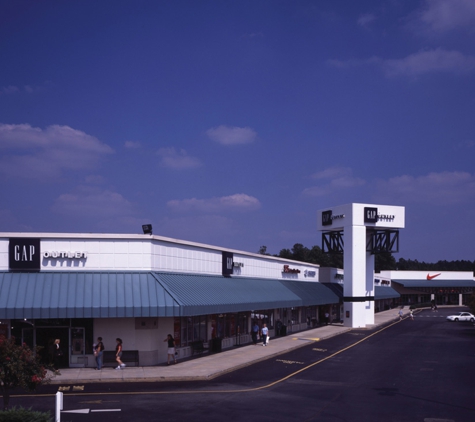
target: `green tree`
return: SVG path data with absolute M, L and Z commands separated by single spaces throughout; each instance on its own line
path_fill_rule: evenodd
M 378 272 L 386 270 L 396 270 L 397 268 L 397 264 L 395 259 L 391 253 L 386 252 L 386 253 L 375 254 L 375 272 Z
M 259 247 L 258 254 L 265 255 L 269 255 L 271 254 L 267 253 L 267 246 L 263 245 Z
M 33 351 L 26 344 L 20 345 L 15 344 L 15 338 L 6 339 L 3 335 L 0 338 L 0 382 L 3 395 L 4 410 L 8 409 L 11 391 L 16 388 L 21 388 L 27 391 L 34 391 L 40 385 L 49 381 L 46 377 L 47 373 L 40 361 L 40 357 L 38 352 L 39 348 Z

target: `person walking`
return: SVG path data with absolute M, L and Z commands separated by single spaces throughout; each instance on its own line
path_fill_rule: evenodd
M 252 328 L 251 334 L 252 338 L 253 344 L 256 345 L 258 340 L 259 327 L 256 321 L 254 321 Z
M 268 333 L 268 329 L 265 323 L 264 323 L 261 331 L 261 335 L 263 340 L 263 346 L 265 346 L 267 345 Z
M 399 319 L 402 320 L 403 314 L 403 312 L 401 308 L 398 313 L 399 315 Z
M 329 313 L 327 312 L 325 312 L 325 320 L 327 326 L 329 323 Z
M 115 369 L 119 370 L 124 368 L 126 365 L 121 361 L 122 351 L 123 350 L 122 339 L 118 338 L 116 340 L 117 343 L 116 348 L 116 361 L 117 361 L 119 365 Z
M 411 308 L 410 313 L 410 319 L 413 320 L 414 320 L 413 310 Z
M 97 337 L 97 342 L 94 347 L 94 354 L 96 362 L 96 370 L 100 370 L 102 369 L 103 361 L 103 357 L 104 345 L 102 341 L 102 337 Z
M 165 338 L 164 342 L 168 342 L 167 360 L 167 364 L 170 365 L 170 357 L 172 357 L 174 361 L 174 365 L 175 364 L 177 363 L 176 358 L 176 353 L 175 355 L 176 349 L 175 350 L 176 345 L 175 340 L 171 334 L 168 334 L 166 340 Z

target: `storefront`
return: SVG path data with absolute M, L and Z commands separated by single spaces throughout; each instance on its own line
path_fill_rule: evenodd
M 338 297 L 318 281 L 318 266 L 274 257 L 217 248 L 212 246 L 148 235 L 34 234 L 2 233 L 0 237 L 0 330 L 30 345 L 42 346 L 42 355 L 45 362 L 51 361 L 51 344 L 58 338 L 64 353 L 62 366 L 94 366 L 93 344 L 98 336 L 102 337 L 107 350 L 114 350 L 116 337 L 123 338 L 124 350 L 138 350 L 140 366 L 154 365 L 167 360 L 165 337 L 170 333 L 175 337 L 180 358 L 192 355 L 192 343 L 199 341 L 207 343 L 218 337 L 223 348 L 250 343 L 250 326 L 255 321 L 269 325 L 271 335 L 275 335 L 276 322 L 280 320 L 292 330 L 306 329 L 309 309 L 316 314 L 319 308 L 338 304 Z
M 381 271 L 381 275 L 391 279 L 392 286 L 401 295 L 400 304 L 409 306 L 414 305 L 423 305 L 428 306 L 432 302 L 438 305 L 464 305 L 475 290 L 475 281 L 472 272 L 464 272 L 446 271 L 438 272 L 416 271 Z

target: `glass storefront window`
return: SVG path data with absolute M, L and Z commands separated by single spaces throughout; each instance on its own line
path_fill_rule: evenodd
M 252 320 L 257 322 L 260 328 L 265 323 L 269 329 L 273 329 L 274 327 L 274 315 L 273 310 L 258 310 L 260 311 L 255 311 L 251 314 L 251 318 Z
M 181 319 L 181 330 L 178 329 L 177 325 L 177 321 L 175 321 L 175 332 L 182 332 L 179 341 L 181 346 L 185 346 L 194 341 L 201 340 L 205 342 L 208 341 L 207 328 L 207 316 L 194 316 L 192 317 L 186 317 Z

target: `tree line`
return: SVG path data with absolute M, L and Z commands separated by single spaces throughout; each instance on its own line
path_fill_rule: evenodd
M 444 260 L 440 260 L 435 263 L 429 263 L 422 261 L 400 258 L 397 261 L 394 256 L 390 253 L 375 254 L 375 271 L 388 270 L 437 271 L 468 271 L 475 272 L 475 261 L 463 260 L 450 261 Z M 313 246 L 312 248 L 308 248 L 302 244 L 297 243 L 290 249 L 283 249 L 277 254 L 272 255 L 277 257 L 315 264 L 325 267 L 330 267 L 343 268 L 343 254 L 332 254 L 324 253 L 322 249 L 318 246 Z M 271 255 L 267 251 L 267 246 L 260 246 L 258 253 L 264 255 Z

